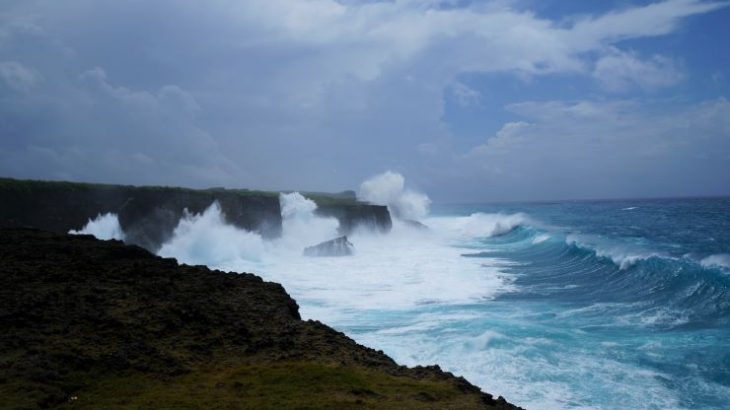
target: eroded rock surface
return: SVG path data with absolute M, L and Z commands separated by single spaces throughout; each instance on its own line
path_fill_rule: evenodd
M 351 256 L 354 252 L 354 248 L 353 244 L 349 242 L 347 236 L 344 236 L 329 240 L 310 247 L 305 248 L 303 252 L 305 256 L 317 257 L 328 256 Z
M 157 257 L 139 247 L 125 245 L 118 241 L 100 241 L 88 235 L 64 235 L 25 229 L 0 229 L 0 395 L 4 409 L 62 408 L 87 409 L 188 408 L 286 408 L 307 402 L 307 408 L 394 408 L 513 409 L 503 398 L 495 399 L 462 379 L 435 367 L 405 368 L 381 352 L 364 347 L 342 334 L 316 321 L 301 321 L 297 304 L 279 284 L 267 282 L 252 274 L 215 271 L 199 266 L 178 265 L 175 260 Z

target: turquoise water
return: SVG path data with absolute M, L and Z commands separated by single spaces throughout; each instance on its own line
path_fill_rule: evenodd
M 484 270 L 496 268 L 510 279 L 511 287 L 491 298 L 458 304 L 425 303 L 412 309 L 358 310 L 335 325 L 358 340 L 377 347 L 409 364 L 438 362 L 450 370 L 463 375 L 484 388 L 530 408 L 636 408 L 657 409 L 680 408 L 730 408 L 730 199 L 684 199 L 443 206 L 433 210 L 433 216 L 445 218 L 480 214 L 505 217 L 519 215 L 521 223 L 508 224 L 491 235 L 466 237 L 451 243 L 466 258 L 484 261 Z
M 424 219 L 428 231 L 397 220 L 387 236 L 364 229 L 349 236 L 356 253 L 351 257 L 309 258 L 302 255 L 302 248 L 337 236 L 337 221 L 317 217 L 313 212 L 316 205 L 300 196 L 282 195 L 285 208 L 297 208 L 283 216 L 283 237 L 272 242 L 225 224 L 219 208 L 213 205 L 204 214 L 185 218 L 160 253 L 189 263 L 242 272 L 255 272 L 267 280 L 280 282 L 298 302 L 304 318 L 321 320 L 371 348 L 381 349 L 403 365 L 438 364 L 492 393 L 529 409 L 730 409 L 730 199 L 648 200 L 440 206 Z

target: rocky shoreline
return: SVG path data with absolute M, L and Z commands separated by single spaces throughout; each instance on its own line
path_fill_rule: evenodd
M 19 180 L 0 177 L 0 227 L 28 227 L 60 233 L 81 229 L 88 221 L 106 213 L 114 213 L 118 218 L 120 226 L 125 234 L 125 242 L 138 245 L 154 253 L 168 240 L 172 237 L 173 231 L 186 211 L 193 214 L 200 214 L 214 202 L 218 202 L 227 224 L 260 234 L 265 239 L 278 238 L 282 232 L 282 218 L 278 192 L 215 188 L 207 189 L 194 189 L 175 187 L 135 186 L 52 181 Z M 318 215 L 337 218 L 340 224 L 340 233 L 345 236 L 358 226 L 364 225 L 382 232 L 390 231 L 392 223 L 387 207 L 359 202 L 351 190 L 337 194 L 315 193 L 306 195 L 318 204 Z
M 270 408 L 517 409 L 502 398 L 495 399 L 464 380 L 434 366 L 410 368 L 400 366 L 382 352 L 369 349 L 321 323 L 300 319 L 297 304 L 279 284 L 266 282 L 252 274 L 223 273 L 200 266 L 179 265 L 175 260 L 157 257 L 139 247 L 115 241 L 100 241 L 85 235 L 74 236 L 27 229 L 0 229 L 0 345 L 0 397 L 4 397 L 3 408 L 16 409 L 51 408 L 75 409 L 200 408 Z

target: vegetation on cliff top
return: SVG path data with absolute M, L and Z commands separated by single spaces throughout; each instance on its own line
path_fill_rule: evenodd
M 202 214 L 214 201 L 218 203 L 227 224 L 259 234 L 265 239 L 279 238 L 282 233 L 282 220 L 279 193 L 241 189 L 212 188 L 203 190 L 173 187 L 135 186 L 48 181 L 20 180 L 0 178 L 0 227 L 26 227 L 61 233 L 80 229 L 91 220 L 102 214 L 109 213 L 115 214 L 124 233 L 126 243 L 138 245 L 155 253 L 172 236 L 175 228 L 187 213 Z M 386 207 L 360 203 L 352 190 L 336 194 L 316 193 L 306 194 L 319 205 L 318 214 L 339 219 L 342 234 L 347 234 L 357 226 L 364 224 L 385 232 L 391 228 L 390 215 Z
M 217 193 L 227 193 L 242 196 L 253 196 L 278 197 L 279 191 L 252 190 L 243 188 L 234 188 L 213 187 L 205 189 L 198 189 L 168 186 L 141 186 L 63 181 L 33 180 L 23 180 L 0 177 L 0 191 L 30 193 L 41 190 L 67 191 L 67 192 L 92 190 L 109 191 L 121 189 L 130 189 L 155 192 L 181 192 L 194 193 L 198 192 Z M 357 200 L 355 191 L 344 191 L 337 193 L 315 192 L 303 192 L 304 195 L 313 200 L 320 206 L 331 205 L 356 205 L 364 203 Z
M 265 282 L 255 275 L 226 273 L 199 266 L 179 266 L 175 260 L 156 257 L 140 248 L 115 241 L 99 241 L 89 236 L 60 235 L 25 229 L 0 229 L 0 343 L 0 408 L 124 409 L 339 408 L 454 408 L 515 408 L 500 398 L 495 400 L 464 380 L 434 367 L 404 368 L 382 353 L 359 345 L 346 336 L 318 322 L 300 320 L 297 303 L 277 284 Z

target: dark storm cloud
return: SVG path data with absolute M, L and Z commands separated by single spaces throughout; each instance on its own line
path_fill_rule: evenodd
M 555 73 L 593 79 L 611 93 L 672 86 L 684 79 L 680 63 L 659 54 L 647 56 L 619 48 L 621 40 L 670 34 L 685 17 L 717 10 L 721 5 L 712 2 L 674 0 L 558 23 L 512 7 L 504 1 L 461 7 L 443 7 L 437 2 L 412 1 L 348 3 L 325 0 L 303 1 L 109 1 L 70 0 L 9 2 L 0 7 L 0 174 L 10 176 L 198 186 L 235 186 L 337 190 L 356 186 L 363 178 L 386 169 L 397 169 L 431 193 L 447 195 L 454 184 L 473 184 L 493 179 L 492 172 L 474 164 L 476 156 L 453 151 L 453 137 L 442 122 L 445 92 L 459 97 L 463 104 L 478 103 L 480 93 L 459 83 L 455 77 L 461 72 L 513 72 L 520 78 L 535 82 Z M 518 159 L 523 154 L 513 148 L 514 159 L 501 159 L 501 167 L 525 166 L 503 174 L 535 175 L 543 172 Z M 522 178 L 500 184 L 509 188 L 496 196 L 515 196 Z M 493 142 L 472 150 L 491 162 Z M 557 153 L 576 145 L 564 137 L 553 142 Z M 552 129 L 564 124 L 545 119 L 540 126 Z M 567 174 L 572 169 L 558 166 L 553 172 Z M 563 133 L 580 140 L 578 132 Z

